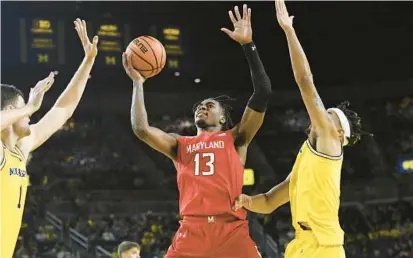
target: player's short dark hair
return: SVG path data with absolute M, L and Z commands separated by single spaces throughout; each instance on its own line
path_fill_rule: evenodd
M 340 109 L 346 116 L 349 122 L 351 135 L 348 139 L 348 146 L 352 146 L 354 145 L 362 139 L 360 138 L 364 135 L 368 135 L 373 136 L 373 134 L 363 131 L 362 127 L 361 118 L 356 112 L 348 108 L 350 106 L 350 102 L 349 101 L 345 101 L 336 106 L 336 107 Z
M 16 87 L 12 85 L 5 84 L 1 84 L 0 88 L 1 96 L 1 110 L 2 110 L 8 105 L 14 104 L 14 103 L 17 99 L 20 96 L 24 98 L 23 92 Z
M 141 249 L 140 245 L 138 243 L 127 241 L 123 241 L 118 247 L 118 256 L 121 257 L 121 254 L 128 251 L 133 248 Z
M 225 118 L 225 122 L 222 126 L 222 130 L 225 131 L 231 129 L 234 125 L 231 116 L 232 107 L 227 103 L 231 102 L 236 100 L 226 95 L 220 95 L 220 96 L 208 98 L 206 99 L 211 99 L 217 101 L 222 109 L 224 114 L 223 114 Z M 204 100 L 198 101 L 193 107 L 193 112 L 195 113 L 197 108 L 205 99 Z

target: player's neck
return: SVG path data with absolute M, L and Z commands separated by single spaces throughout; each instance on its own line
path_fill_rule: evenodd
M 17 135 L 15 134 L 11 128 L 8 128 L 1 131 L 1 140 L 7 149 L 12 150 L 14 149 L 17 143 L 18 139 Z
M 206 132 L 212 133 L 213 132 L 218 132 L 222 130 L 223 129 L 219 126 L 215 127 L 211 127 L 203 128 L 197 128 L 197 135 L 201 135 L 199 134 Z

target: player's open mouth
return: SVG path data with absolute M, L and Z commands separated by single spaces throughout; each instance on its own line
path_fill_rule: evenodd
M 195 116 L 198 117 L 203 116 L 207 116 L 207 113 L 205 112 L 200 112 Z

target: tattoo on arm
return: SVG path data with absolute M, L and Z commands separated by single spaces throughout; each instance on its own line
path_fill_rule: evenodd
M 328 114 L 327 116 L 327 112 L 323 103 L 320 97 L 316 91 L 314 94 L 314 98 L 316 106 L 316 107 L 324 112 L 326 112 L 326 113 L 328 120 L 328 121 L 332 123 L 333 122 L 330 116 Z

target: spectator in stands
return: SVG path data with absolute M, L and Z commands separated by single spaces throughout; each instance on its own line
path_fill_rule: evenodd
M 118 252 L 119 258 L 140 258 L 140 245 L 134 242 L 125 241 L 121 243 L 118 248 Z

